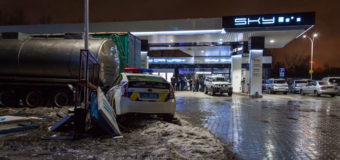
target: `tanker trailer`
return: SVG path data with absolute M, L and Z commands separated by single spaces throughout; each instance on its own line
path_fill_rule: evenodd
M 76 85 L 79 80 L 80 49 L 84 49 L 84 42 L 80 39 L 57 39 L 35 38 L 29 38 L 24 40 L 14 39 L 0 39 L 0 105 L 7 106 L 19 106 L 24 105 L 30 107 L 34 107 L 42 105 L 52 105 L 60 107 L 72 104 L 75 96 L 75 91 Z M 89 49 L 94 56 L 98 59 L 100 65 L 99 76 L 94 76 L 90 74 L 90 79 L 97 79 L 101 88 L 110 88 L 113 84 L 114 79 L 118 76 L 119 63 L 116 46 L 112 40 L 104 39 L 89 39 Z

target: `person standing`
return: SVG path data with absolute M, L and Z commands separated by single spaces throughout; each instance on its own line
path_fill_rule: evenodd
M 185 85 L 186 83 L 184 77 L 182 77 L 180 81 L 181 85 L 181 91 L 184 91 Z
M 203 91 L 204 85 L 203 87 L 204 84 L 203 77 L 200 77 L 199 80 L 199 91 Z
M 199 87 L 200 83 L 198 78 L 196 78 L 195 81 L 196 81 L 195 90 L 197 93 L 199 91 Z
M 176 77 L 176 90 L 179 91 L 180 89 L 180 81 L 179 77 Z
M 193 80 L 193 90 L 191 91 L 195 92 L 196 90 L 196 88 L 197 82 L 195 77 Z
M 171 78 L 171 83 L 173 88 L 177 87 L 175 86 L 176 84 L 176 79 L 173 75 Z

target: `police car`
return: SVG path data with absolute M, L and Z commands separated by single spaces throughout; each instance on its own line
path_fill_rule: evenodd
M 122 115 L 130 113 L 141 113 L 156 114 L 162 116 L 167 119 L 172 119 L 175 113 L 176 109 L 176 101 L 173 87 L 162 77 L 146 74 L 153 71 L 148 69 L 128 68 L 123 68 L 121 73 L 114 82 L 114 87 L 107 92 L 106 96 L 111 105 L 114 109 L 116 115 Z

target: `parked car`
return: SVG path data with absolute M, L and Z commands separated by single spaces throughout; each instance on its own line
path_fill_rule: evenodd
M 205 88 L 204 89 L 204 93 L 207 94 L 208 94 L 210 91 L 211 95 L 215 95 L 215 93 L 220 93 L 222 95 L 223 93 L 227 93 L 229 95 L 227 96 L 232 96 L 232 87 L 231 83 L 227 81 L 225 77 L 221 76 L 216 76 L 212 75 L 214 76 L 209 76 L 205 78 L 204 83 Z
M 322 81 L 326 81 L 333 84 L 337 86 L 338 90 L 337 96 L 338 95 L 340 95 L 340 77 L 326 77 L 322 79 Z
M 319 97 L 319 96 L 323 94 L 330 95 L 332 97 L 334 97 L 338 91 L 338 87 L 326 81 L 313 81 L 311 82 L 310 82 L 305 86 L 302 87 L 300 91 L 300 93 L 301 95 L 312 94 Z
M 172 85 L 163 78 L 159 76 L 152 75 L 135 72 L 131 73 L 121 73 L 118 78 L 114 82 L 114 87 L 109 90 L 106 95 L 109 102 L 110 102 L 116 113 L 116 115 L 122 115 L 130 113 L 141 113 L 156 114 L 162 116 L 167 119 L 173 119 L 176 109 L 176 101 Z
M 304 79 L 299 79 L 297 80 L 293 80 L 293 81 L 290 87 L 290 92 L 293 93 L 299 93 L 302 87 L 307 85 L 310 80 Z
M 288 92 L 288 86 L 287 82 L 283 79 L 275 79 L 271 78 L 273 79 L 268 79 L 266 85 L 266 91 L 270 94 L 274 94 L 278 92 L 283 92 L 281 93 L 287 94 Z

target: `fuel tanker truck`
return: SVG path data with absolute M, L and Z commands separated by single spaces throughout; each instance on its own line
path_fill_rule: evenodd
M 77 96 L 75 91 L 79 81 L 80 71 L 80 50 L 84 48 L 84 42 L 82 39 L 48 38 L 34 38 L 30 37 L 25 39 L 6 39 L 3 37 L 0 41 L 0 105 L 5 106 L 26 106 L 30 107 L 43 106 L 55 106 L 60 107 L 70 105 L 74 102 L 75 97 Z M 99 69 L 90 71 L 96 74 L 89 74 L 89 79 L 97 81 L 100 87 L 104 89 L 112 87 L 114 79 L 117 77 L 119 69 L 119 63 L 116 46 L 112 40 L 106 39 L 89 39 L 89 50 L 97 59 L 99 63 Z

